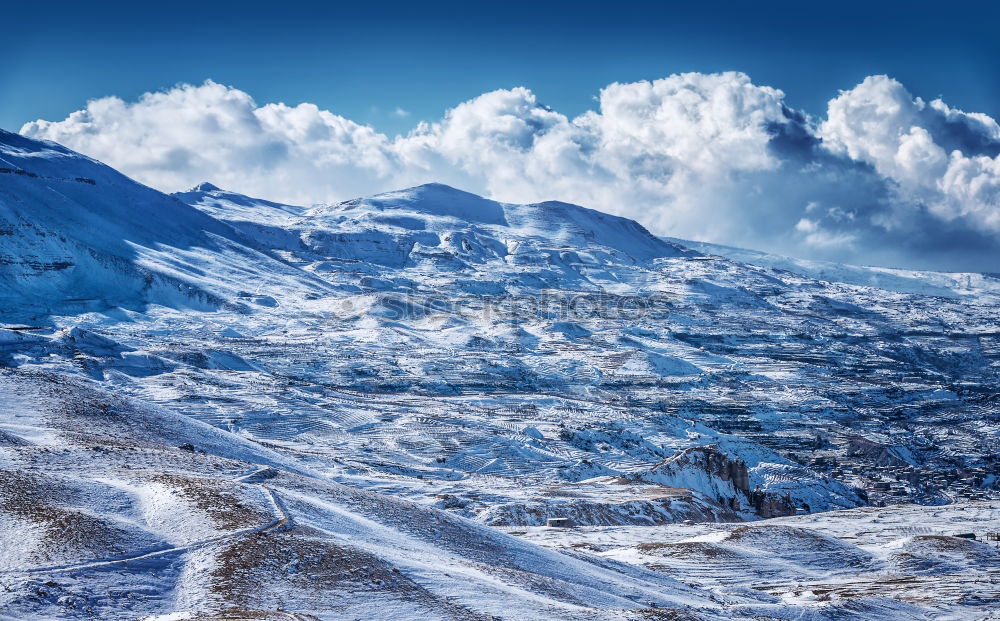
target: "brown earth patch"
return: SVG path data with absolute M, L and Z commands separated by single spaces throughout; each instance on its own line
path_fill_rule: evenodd
M 659 556 L 673 556 L 686 558 L 729 559 L 741 558 L 739 554 L 713 543 L 703 542 L 679 542 L 675 543 L 645 543 L 637 545 L 637 549 L 648 554 L 653 554 Z
M 129 548 L 130 534 L 100 518 L 75 509 L 60 506 L 54 501 L 71 499 L 77 492 L 69 487 L 24 471 L 5 470 L 0 472 L 0 511 L 45 528 L 45 540 L 38 560 L 48 560 L 55 557 L 58 552 L 88 558 L 109 557 L 124 554 Z
M 274 517 L 272 513 L 250 504 L 233 491 L 246 486 L 221 480 L 170 474 L 156 474 L 150 477 L 152 481 L 162 484 L 174 490 L 201 510 L 206 512 L 216 525 L 222 530 L 239 530 L 261 525 L 271 521 Z M 261 496 L 261 502 L 267 501 Z

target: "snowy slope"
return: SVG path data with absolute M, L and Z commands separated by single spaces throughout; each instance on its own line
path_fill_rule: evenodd
M 602 556 L 659 571 L 690 584 L 716 585 L 723 581 L 732 592 L 754 592 L 780 603 L 773 615 L 783 619 L 793 606 L 800 618 L 855 619 L 993 619 L 1000 604 L 1000 591 L 995 588 L 1000 569 L 1000 550 L 982 537 L 994 529 L 1000 506 L 995 502 L 978 502 L 931 508 L 912 505 L 839 511 L 819 515 L 778 518 L 749 525 L 729 524 L 697 524 L 656 527 L 604 527 L 567 530 L 528 528 L 522 537 L 560 551 L 585 549 Z M 977 533 L 980 540 L 963 539 L 955 535 Z
M 663 240 L 707 254 L 722 256 L 739 262 L 791 272 L 814 279 L 883 289 L 903 293 L 996 301 L 1000 300 L 1000 279 L 996 275 L 976 273 L 956 273 L 895 269 L 881 267 L 852 265 L 800 259 L 711 243 L 690 241 L 667 237 Z
M 585 283 L 589 263 L 598 272 L 602 263 L 633 263 L 663 257 L 691 255 L 696 253 L 654 237 L 636 222 L 570 204 L 552 202 L 532 205 L 503 204 L 439 184 L 430 184 L 332 205 L 306 209 L 236 195 L 205 184 L 175 196 L 230 224 L 265 247 L 287 252 L 287 257 L 311 264 L 312 269 L 322 272 L 336 271 L 345 262 L 365 262 L 377 269 L 410 267 L 422 264 L 433 270 L 453 272 L 496 261 L 510 265 L 547 264 L 553 277 L 572 277 Z M 583 267 L 572 272 L 574 263 Z
M 656 238 L 634 221 L 574 205 L 552 201 L 538 204 L 522 205 L 498 203 L 442 184 L 428 184 L 412 188 L 310 210 L 309 215 L 336 221 L 354 229 L 384 223 L 412 230 L 424 230 L 442 233 L 457 229 L 482 229 L 490 232 L 495 239 L 506 237 L 521 243 L 533 242 L 555 247 L 563 246 L 578 250 L 592 247 L 610 249 L 640 260 L 691 254 L 676 245 Z
M 26 312 L 97 309 L 118 306 L 137 307 L 150 302 L 206 309 L 229 304 L 247 279 L 269 282 L 295 280 L 302 289 L 322 286 L 268 255 L 250 248 L 231 227 L 179 201 L 137 183 L 106 166 L 53 143 L 39 142 L 0 130 L 0 230 L 3 234 L 0 265 L 0 298 Z
M 184 610 L 208 612 L 232 607 L 278 611 L 284 608 L 351 616 L 382 606 L 387 618 L 477 618 L 496 614 L 569 619 L 590 614 L 612 619 L 621 611 L 656 606 L 682 609 L 714 605 L 713 596 L 654 573 L 560 555 L 444 513 L 390 497 L 354 490 L 309 474 L 278 454 L 174 413 L 116 397 L 83 383 L 37 373 L 0 373 L 0 426 L 9 440 L 0 460 L 0 506 L 6 519 L 0 538 L 13 543 L 0 558 L 5 589 L 0 598 L 0 610 L 21 619 L 69 614 L 113 619 Z M 57 435 L 44 438 L 33 434 L 39 427 Z

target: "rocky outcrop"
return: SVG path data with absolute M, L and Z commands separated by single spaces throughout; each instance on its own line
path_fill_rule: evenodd
M 673 487 L 688 489 L 702 493 L 727 508 L 739 512 L 750 512 L 765 518 L 791 515 L 796 512 L 795 503 L 788 494 L 780 495 L 763 490 L 758 486 L 751 490 L 749 470 L 746 463 L 740 459 L 731 457 L 712 445 L 686 449 L 667 459 L 648 471 L 637 476 L 643 480 Z
M 788 492 L 783 495 L 763 491 L 758 485 L 748 495 L 748 499 L 756 514 L 763 518 L 781 517 L 782 516 L 793 515 L 798 511 L 793 500 Z

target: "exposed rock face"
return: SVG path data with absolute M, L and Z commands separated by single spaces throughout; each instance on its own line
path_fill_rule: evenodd
M 686 449 L 662 462 L 641 477 L 646 480 L 676 487 L 697 490 L 714 497 L 718 503 L 736 512 L 747 508 L 763 518 L 793 515 L 797 511 L 794 502 L 787 494 L 782 496 L 756 488 L 751 490 L 749 471 L 746 463 L 738 458 L 732 458 L 713 445 Z
M 792 515 L 796 514 L 796 507 L 793 500 L 787 492 L 785 495 L 780 495 L 769 492 L 765 492 L 758 487 L 751 491 L 748 496 L 751 505 L 759 516 L 763 518 L 768 518 Z
M 731 483 L 732 487 L 746 495 L 750 495 L 749 476 L 747 465 L 742 460 L 732 459 L 713 445 L 699 447 L 693 447 L 682 451 L 655 467 L 652 471 L 678 471 L 690 468 L 699 469 L 710 475 L 716 476 L 723 481 Z

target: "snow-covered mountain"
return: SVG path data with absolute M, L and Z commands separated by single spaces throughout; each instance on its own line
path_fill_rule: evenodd
M 397 618 L 915 618 L 979 618 L 998 601 L 974 586 L 999 566 L 991 547 L 958 541 L 944 518 L 925 528 L 902 502 L 935 505 L 951 517 L 968 507 L 976 530 L 998 515 L 998 332 L 992 279 L 881 271 L 889 281 L 871 281 L 869 268 L 782 264 L 678 240 L 660 240 L 635 222 L 566 203 L 506 205 L 436 183 L 308 209 L 247 197 L 206 184 L 168 197 L 63 147 L 2 132 L 0 139 L 0 427 L 0 615 L 25 618 L 186 614 L 188 618 L 368 617 Z M 910 558 L 927 558 L 921 576 L 961 575 L 953 587 L 920 599 L 897 577 L 915 570 Z M 835 528 L 875 512 L 882 516 L 869 531 L 839 539 Z M 577 527 L 561 534 L 544 526 L 549 518 L 566 518 Z M 793 577 L 818 585 L 809 597 L 785 584 Z M 884 578 L 875 591 L 848 588 L 877 576 Z
M 333 273 L 362 271 L 387 278 L 386 288 L 413 290 L 398 277 L 401 268 L 426 272 L 429 277 L 476 274 L 484 291 L 537 290 L 552 285 L 599 291 L 589 275 L 603 281 L 604 265 L 626 266 L 661 258 L 696 255 L 693 251 L 655 237 L 634 221 L 573 205 L 554 202 L 529 205 L 504 204 L 439 184 L 429 184 L 386 194 L 307 209 L 283 205 L 226 192 L 206 183 L 174 196 L 226 222 L 257 243 L 282 253 L 287 258 L 331 280 Z M 333 280 L 357 291 L 355 279 Z M 463 286 L 476 289 L 470 281 Z
M 3 236 L 0 258 L 0 297 L 4 309 L 28 313 L 69 312 L 117 307 L 139 308 L 150 303 L 206 309 L 228 305 L 248 280 L 276 285 L 293 282 L 303 289 L 323 289 L 323 284 L 250 247 L 233 228 L 176 199 L 135 182 L 107 166 L 53 143 L 36 141 L 0 130 L 0 232 Z

